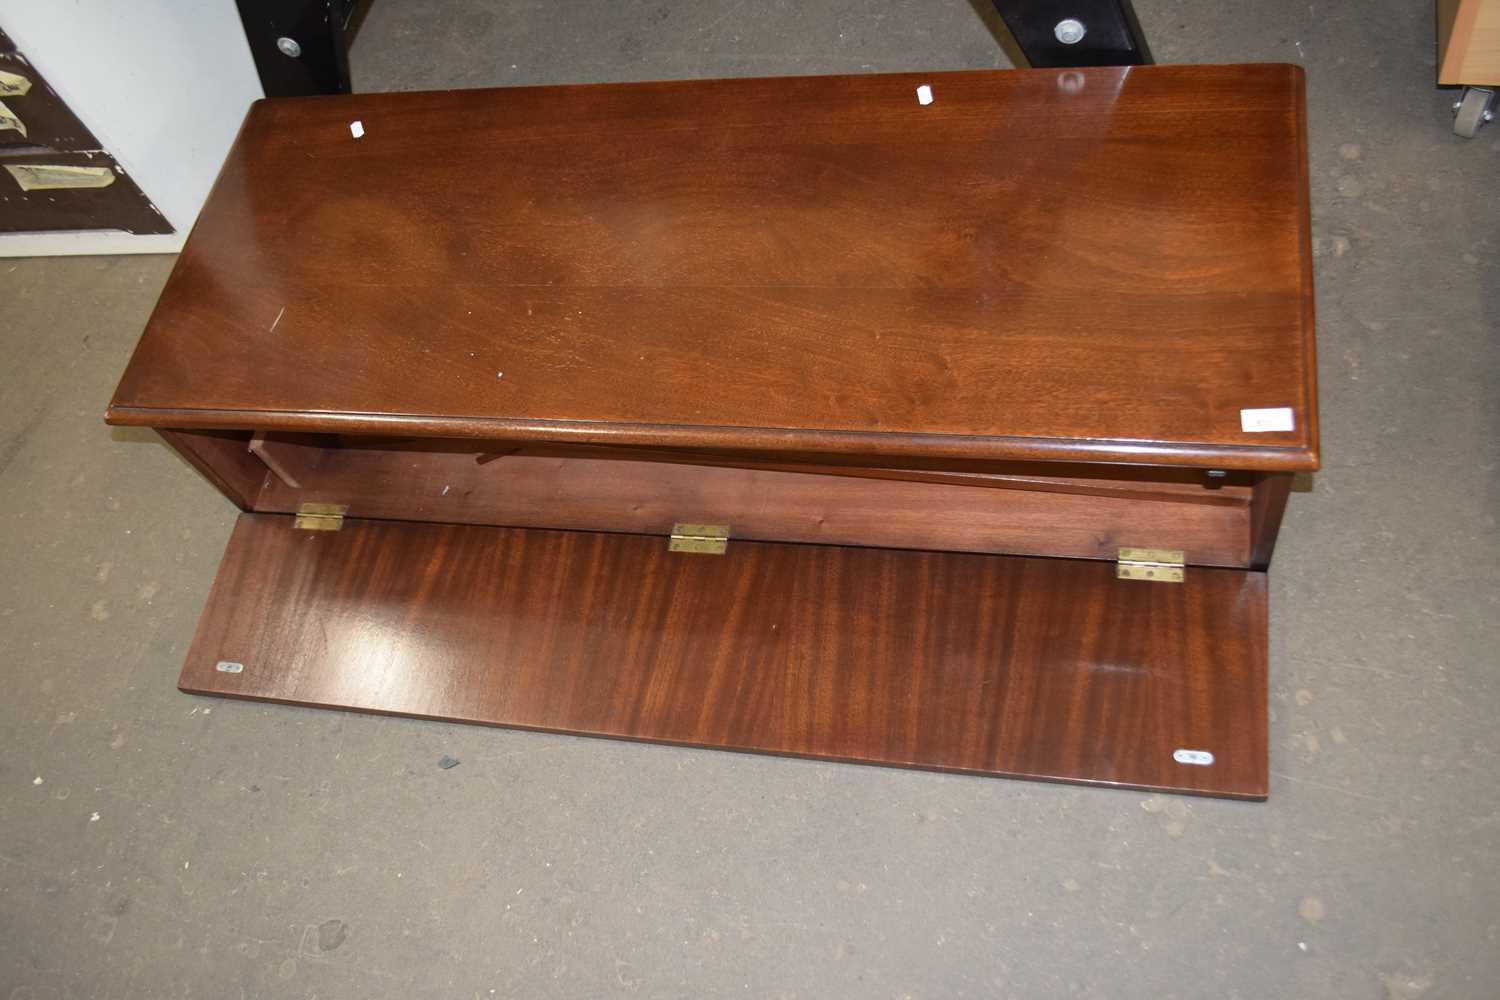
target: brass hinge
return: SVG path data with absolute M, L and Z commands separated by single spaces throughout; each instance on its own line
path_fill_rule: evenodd
M 294 529 L 321 531 L 337 531 L 341 529 L 345 515 L 348 509 L 347 505 L 319 503 L 304 503 L 299 505 L 294 523 Z
M 1122 548 L 1118 550 L 1117 578 L 1122 579 L 1177 583 L 1183 583 L 1185 575 L 1185 553 L 1181 550 L 1146 549 L 1136 548 Z
M 674 552 L 706 554 L 722 554 L 726 551 L 730 529 L 728 525 L 718 525 L 683 523 L 676 523 L 673 527 L 669 543 L 669 551 Z

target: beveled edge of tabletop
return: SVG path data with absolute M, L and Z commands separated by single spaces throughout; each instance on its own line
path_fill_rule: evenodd
M 1182 466 L 1267 471 L 1310 471 L 1320 467 L 1314 429 L 1312 445 L 1230 445 L 1210 442 L 928 434 L 824 429 L 669 425 L 397 414 L 141 408 L 111 404 L 106 415 L 106 424 L 185 430 L 214 430 L 352 434 L 478 440 L 765 452 L 789 451 L 862 457 L 1074 462 Z

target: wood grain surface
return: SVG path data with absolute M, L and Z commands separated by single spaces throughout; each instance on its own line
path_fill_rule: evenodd
M 1293 483 L 1293 475 L 1288 473 L 1268 473 L 1259 475 L 1254 486 L 1249 511 L 1250 542 L 1249 567 L 1263 571 L 1269 568 L 1285 509 Z
M 227 432 L 177 430 L 158 428 L 157 432 L 166 444 L 242 510 L 252 510 L 271 477 L 271 472 L 249 451 L 250 435 Z
M 109 411 L 113 423 L 271 431 L 302 430 L 868 455 L 1132 462 L 1243 469 L 1311 469 L 1318 459 L 1302 71 L 1289 65 L 1104 68 L 724 80 L 296 98 L 255 104 L 164 292 Z M 1295 412 L 1295 431 L 1243 433 L 1240 409 L 1286 406 Z M 914 93 L 925 82 L 936 100 L 920 107 Z
M 1256 572 L 1194 569 L 1183 586 L 1118 581 L 1110 565 L 1081 561 L 737 542 L 722 557 L 670 555 L 662 539 L 608 534 L 349 521 L 340 533 L 293 531 L 287 516 L 246 514 L 239 519 L 180 679 L 186 691 L 451 720 L 870 763 L 1259 798 L 1267 794 L 1265 577 Z M 1174 762 L 1177 749 L 1207 750 L 1216 758 L 1210 767 Z M 219 660 L 244 664 L 240 673 L 219 672 Z
M 325 450 L 333 448 L 412 453 L 456 452 L 478 456 L 479 463 L 487 464 L 512 455 L 650 462 L 910 481 L 1140 499 L 1158 499 L 1229 506 L 1247 504 L 1260 473 L 1236 472 L 1211 477 L 1203 470 L 1175 467 L 1047 462 L 1013 462 L 907 459 L 901 464 L 873 466 L 856 457 L 764 452 L 760 453 L 708 452 L 679 449 L 584 445 L 531 445 L 519 443 L 323 435 L 267 435 L 270 440 Z
M 268 478 L 249 509 L 289 514 L 306 502 L 340 504 L 357 517 L 668 535 L 675 522 L 727 524 L 736 538 L 1116 560 L 1119 547 L 1180 548 L 1194 565 L 1247 567 L 1250 537 L 1248 497 L 1202 488 L 1155 492 L 1149 483 L 1113 482 L 1104 495 L 1089 495 L 1073 480 L 1063 482 L 1064 492 L 1046 493 L 1035 480 L 1018 483 L 950 475 L 937 482 L 785 470 L 693 465 L 607 456 L 599 448 L 591 458 L 511 453 L 481 464 L 473 454 L 357 448 L 312 448 L 275 440 L 269 448 L 302 484 L 294 489 L 282 476 Z M 1202 504 L 1200 494 L 1226 502 Z M 1136 497 L 1118 495 L 1137 485 Z
M 1492 0 L 1438 0 L 1437 6 L 1439 61 L 1438 82 L 1444 85 L 1471 85 L 1492 86 L 1500 83 L 1500 4 Z

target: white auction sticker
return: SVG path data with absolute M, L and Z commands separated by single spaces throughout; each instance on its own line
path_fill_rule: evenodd
M 1264 432 L 1286 432 L 1295 430 L 1295 420 L 1293 408 L 1288 407 L 1244 409 L 1240 410 L 1242 431 L 1247 433 Z
M 1216 759 L 1211 751 L 1181 748 L 1174 751 L 1173 758 L 1177 763 L 1204 766 L 1212 765 Z

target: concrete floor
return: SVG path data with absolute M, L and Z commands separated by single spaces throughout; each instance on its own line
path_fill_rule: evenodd
M 165 258 L 0 261 L 0 679 L 0 997 L 956 997 L 1487 998 L 1500 995 L 1500 768 L 1493 718 L 1500 707 L 1500 336 L 1499 124 L 1469 143 L 1449 134 L 1448 93 L 1435 90 L 1429 4 L 1137 2 L 1160 62 L 1301 61 L 1309 71 L 1325 468 L 1293 502 L 1273 578 L 1271 801 L 1243 804 L 699 752 L 186 697 L 173 684 L 235 512 L 212 489 L 149 437 L 106 430 L 100 415 L 171 265 Z M 377 0 L 352 54 L 357 87 L 363 90 L 680 77 L 986 67 L 1003 63 L 980 21 L 963 0 L 700 3 Z

